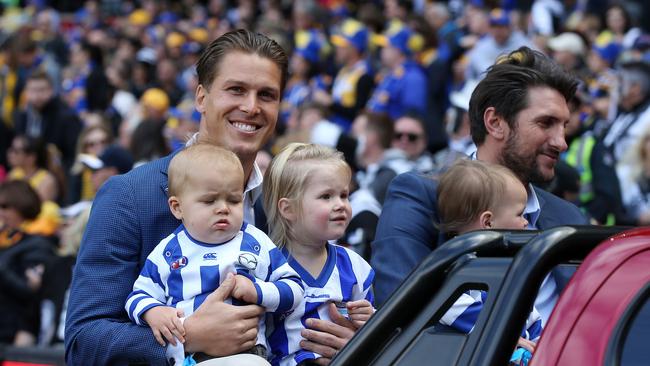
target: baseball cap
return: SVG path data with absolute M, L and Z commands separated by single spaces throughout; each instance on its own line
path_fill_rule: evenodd
M 167 35 L 167 36 L 165 40 L 165 43 L 168 48 L 172 48 L 181 47 L 185 42 L 185 36 L 178 32 L 172 32 Z
M 168 110 L 170 103 L 169 98 L 165 92 L 161 89 L 157 88 L 148 88 L 143 94 L 140 99 L 141 105 L 149 107 L 158 110 Z
M 585 44 L 581 37 L 577 34 L 573 32 L 566 32 L 559 35 L 548 40 L 548 46 L 552 51 L 568 52 L 572 53 L 577 56 L 584 56 L 586 49 Z
M 610 65 L 613 65 L 616 61 L 622 49 L 620 44 L 616 42 L 609 42 L 609 43 L 602 45 L 595 44 L 591 49 L 598 54 L 602 58 Z
M 132 169 L 134 163 L 130 152 L 123 148 L 118 145 L 110 145 L 100 154 L 99 159 L 101 162 L 101 166 L 98 168 L 103 168 L 112 167 L 116 168 L 119 174 L 124 174 L 128 172 Z
M 151 23 L 152 19 L 152 18 L 149 12 L 143 9 L 137 9 L 130 13 L 130 14 L 128 18 L 129 21 L 132 25 L 141 26 L 147 25 Z
M 332 35 L 330 39 L 332 44 L 342 47 L 351 46 L 355 47 L 358 51 L 362 53 L 366 51 L 368 45 L 369 33 L 367 27 L 362 23 L 354 19 L 346 19 L 341 25 L 338 33 Z
M 295 52 L 303 57 L 308 61 L 314 63 L 322 61 L 329 53 L 330 47 L 323 34 L 315 30 L 302 30 L 295 33 Z
M 373 42 L 380 46 L 385 47 L 389 45 L 398 49 L 405 55 L 410 56 L 417 52 L 421 51 L 424 45 L 424 38 L 419 34 L 415 32 L 410 28 L 398 21 L 393 21 L 383 35 L 380 35 L 373 38 Z
M 510 22 L 509 13 L 503 9 L 499 8 L 496 8 L 491 11 L 490 10 L 489 19 L 490 25 L 495 26 L 509 26 Z

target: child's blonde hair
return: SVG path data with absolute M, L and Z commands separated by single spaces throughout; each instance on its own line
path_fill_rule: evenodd
M 313 171 L 321 169 L 329 163 L 336 168 L 341 169 L 351 178 L 351 171 L 341 152 L 325 146 L 315 144 L 291 143 L 284 148 L 271 162 L 265 174 L 263 182 L 264 207 L 267 217 L 270 237 L 278 247 L 282 247 L 294 239 L 290 229 L 291 223 L 280 214 L 278 204 L 280 199 L 285 198 L 297 203 L 302 200 L 306 187 L 307 180 Z M 298 216 L 301 216 L 300 205 L 296 204 Z
M 457 234 L 473 222 L 484 212 L 488 210 L 493 210 L 498 203 L 503 200 L 506 189 L 508 178 L 519 181 L 515 174 L 509 169 L 501 165 L 474 160 L 460 159 L 445 172 L 440 178 L 437 189 L 438 211 L 441 231 L 448 234 Z
M 224 174 L 239 174 L 242 178 L 242 193 L 244 186 L 244 176 L 242 164 L 236 155 L 232 152 L 226 149 L 207 143 L 195 143 L 177 153 L 172 159 L 169 165 L 168 174 L 169 196 L 176 196 L 183 192 L 183 189 L 187 187 L 187 183 L 192 176 L 198 174 L 207 169 L 218 169 Z

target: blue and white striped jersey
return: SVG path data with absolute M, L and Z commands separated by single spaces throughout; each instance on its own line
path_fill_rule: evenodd
M 329 244 L 327 246 L 328 256 L 324 267 L 319 276 L 315 278 L 287 253 L 289 263 L 301 276 L 305 290 L 304 299 L 295 309 L 283 313 L 277 312 L 272 315 L 273 330 L 267 338 L 273 354 L 272 365 L 292 366 L 305 360 L 319 358 L 320 355 L 300 349 L 299 342 L 303 339 L 300 333 L 305 327 L 306 319 L 313 318 L 331 320 L 328 314 L 327 306 L 328 302 L 345 302 L 365 299 L 373 303 L 374 299 L 370 288 L 374 277 L 374 272 L 368 263 L 356 253 L 341 246 Z
M 487 296 L 487 292 L 480 290 L 470 290 L 463 293 L 443 316 L 440 320 L 441 324 L 449 326 L 464 333 L 470 333 L 476 322 Z M 542 330 L 542 323 L 540 314 L 534 306 L 522 331 L 521 337 L 536 342 L 541 334 Z
M 258 295 L 258 304 L 265 307 L 268 312 L 283 312 L 293 309 L 301 302 L 303 294 L 303 286 L 299 276 L 291 267 L 282 253 L 263 232 L 251 225 L 244 223 L 236 236 L 228 242 L 217 244 L 208 244 L 194 240 L 182 225 L 159 243 L 149 255 L 133 288 L 133 292 L 127 298 L 125 308 L 131 320 L 137 324 L 144 325 L 142 314 L 154 306 L 166 305 L 182 309 L 186 317 L 191 315 L 202 303 L 208 295 L 216 289 L 229 273 L 236 273 L 244 275 L 253 281 Z M 264 335 L 264 327 L 259 332 Z

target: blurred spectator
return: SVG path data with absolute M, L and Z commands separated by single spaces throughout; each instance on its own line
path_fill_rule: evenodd
M 370 111 L 376 113 L 387 113 L 393 120 L 409 112 L 424 114 L 427 112 L 427 104 L 428 96 L 426 75 L 420 65 L 416 63 L 414 59 L 415 53 L 421 51 L 424 44 L 424 40 L 421 35 L 397 21 L 393 21 L 382 36 L 376 37 L 375 41 L 381 46 L 381 61 L 384 68 L 378 85 L 367 104 L 366 108 Z
M 92 179 L 95 190 L 97 190 L 112 176 L 120 174 L 126 174 L 133 168 L 134 164 L 133 158 L 129 151 L 116 144 L 113 144 L 105 149 L 99 157 L 95 164 L 91 167 L 94 171 L 92 175 Z
M 39 319 L 38 312 L 38 296 L 41 289 L 42 276 L 44 265 L 53 254 L 53 247 L 50 242 L 37 236 L 32 236 L 22 230 L 23 226 L 27 221 L 35 219 L 39 213 L 41 202 L 36 192 L 25 181 L 8 181 L 0 184 L 0 269 L 0 336 L 0 343 L 11 344 L 18 346 L 29 346 L 35 343 L 38 330 Z
M 85 127 L 80 134 L 77 146 L 77 153 L 75 163 L 72 168 L 70 178 L 67 203 L 72 204 L 82 201 L 88 201 L 94 198 L 96 191 L 91 179 L 92 171 L 86 160 L 90 157 L 96 157 L 100 156 L 104 149 L 112 143 L 113 136 L 111 130 L 104 124 L 99 124 Z
M 489 31 L 488 35 L 478 41 L 468 54 L 469 62 L 466 71 L 466 79 L 479 79 L 483 77 L 483 73 L 493 64 L 499 55 L 505 54 L 522 46 L 532 47 L 532 43 L 524 34 L 519 31 L 514 29 L 510 19 L 510 14 L 503 9 L 497 8 L 489 12 Z
M 391 146 L 394 135 L 394 123 L 386 114 L 365 113 L 356 118 L 354 130 L 361 132 L 357 137 L 359 141 L 359 146 L 357 150 L 357 164 L 364 170 L 358 171 L 355 178 L 360 188 L 369 190 L 380 205 L 383 203 L 388 185 L 395 176 L 413 169 L 414 164 L 408 160 L 406 153 Z
M 634 147 L 618 166 L 617 171 L 621 184 L 622 198 L 624 206 L 632 224 L 641 226 L 646 225 L 650 225 L 650 129 L 647 129 L 638 139 Z
M 330 52 L 330 47 L 325 36 L 322 32 L 315 30 L 309 30 L 307 31 L 298 31 L 295 35 L 295 48 L 290 60 L 290 72 L 291 76 L 283 93 L 280 116 L 280 122 L 286 124 L 291 114 L 300 105 L 304 102 L 311 100 L 316 90 L 322 90 L 324 94 L 330 86 L 331 82 L 324 74 L 322 64 Z
M 541 35 L 545 37 L 549 37 L 558 32 L 561 28 L 561 20 L 566 16 L 563 1 L 559 0 L 534 0 L 531 9 L 531 23 L 532 32 L 535 34 Z
M 610 153 L 605 159 L 616 164 L 622 157 L 626 155 L 633 144 L 635 138 L 642 135 L 650 126 L 650 66 L 642 62 L 631 62 L 621 66 L 620 75 L 620 92 L 618 104 L 618 113 L 605 134 L 602 141 L 604 145 Z
M 408 114 L 397 119 L 394 125 L 394 135 L 392 143 L 392 147 L 400 150 L 404 152 L 409 160 L 414 163 L 414 170 L 421 172 L 430 172 L 433 168 L 433 156 L 426 150 L 427 144 L 427 136 L 423 120 L 419 116 Z
M 135 162 L 135 167 L 139 166 L 153 160 L 161 158 L 167 155 L 170 150 L 166 139 L 163 133 L 166 121 L 159 119 L 147 119 L 140 123 L 133 132 L 129 149 Z
M 38 12 L 35 21 L 35 29 L 33 33 L 33 36 L 42 49 L 54 58 L 60 67 L 68 63 L 68 48 L 59 30 L 61 29 L 61 16 L 55 9 L 47 8 Z
M 165 92 L 158 88 L 150 88 L 145 91 L 140 98 L 138 106 L 132 112 L 126 120 L 121 124 L 119 134 L 120 145 L 127 147 L 131 146 L 132 136 L 135 130 L 145 120 L 156 121 L 163 124 L 167 119 L 170 106 L 170 102 L 169 98 Z
M 12 168 L 8 175 L 8 180 L 19 180 L 28 182 L 31 187 L 37 192 L 42 203 L 38 217 L 25 226 L 24 230 L 29 233 L 50 236 L 55 234 L 61 222 L 57 200 L 60 190 L 59 186 L 64 182 L 58 182 L 55 176 L 48 168 L 49 164 L 48 160 L 49 158 L 47 148 L 41 141 L 22 135 L 18 135 L 13 139 L 12 144 L 8 152 L 8 157 L 9 163 Z
M 177 66 L 170 58 L 164 58 L 158 62 L 156 66 L 156 81 L 155 86 L 164 91 L 169 99 L 169 104 L 172 106 L 176 106 L 181 100 L 183 96 L 183 92 L 178 83 L 179 71 Z
M 349 130 L 354 119 L 366 104 L 374 87 L 373 72 L 371 65 L 368 60 L 366 54 L 369 44 L 369 30 L 360 22 L 353 19 L 347 19 L 340 25 L 339 32 L 331 36 L 331 41 L 335 48 L 335 54 L 336 62 L 342 66 L 338 72 L 334 81 L 331 95 L 321 89 L 314 92 L 314 100 L 329 107 L 333 114 L 332 121 L 342 127 L 345 131 Z
M 634 42 L 639 36 L 642 30 L 633 24 L 633 20 L 629 13 L 624 6 L 624 4 L 612 4 L 607 10 L 605 18 L 605 23 L 606 29 L 599 34 L 598 38 L 608 38 L 612 37 L 616 43 L 620 44 L 624 49 L 628 49 L 632 47 Z
M 47 143 L 51 143 L 55 145 L 62 155 L 63 168 L 68 171 L 74 161 L 76 144 L 82 125 L 76 114 L 55 95 L 52 80 L 43 72 L 35 72 L 29 76 L 25 90 L 26 108 L 18 113 L 15 123 L 15 130 L 17 134 L 23 134 L 36 139 L 41 139 Z
M 587 81 L 589 78 L 589 72 L 585 62 L 585 58 L 587 51 L 584 41 L 581 36 L 573 32 L 565 32 L 549 39 L 547 45 L 551 51 L 551 55 L 553 59 L 567 70 L 573 73 L 583 81 Z

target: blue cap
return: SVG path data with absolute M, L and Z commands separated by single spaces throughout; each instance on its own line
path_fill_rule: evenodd
M 622 48 L 620 44 L 616 42 L 611 42 L 603 45 L 599 45 L 595 44 L 592 49 L 595 52 L 611 66 L 615 63 L 618 57 L 621 52 Z
M 389 45 L 400 50 L 404 54 L 407 56 L 411 56 L 415 53 L 421 51 L 424 45 L 424 38 L 399 21 L 393 21 L 384 34 L 374 38 L 373 41 L 380 46 L 385 47 Z
M 495 26 L 509 26 L 510 24 L 510 20 L 509 13 L 503 9 L 499 8 L 496 8 L 491 11 L 489 15 L 489 19 L 490 25 Z
M 301 56 L 311 63 L 317 63 L 323 60 L 329 53 L 330 47 L 323 34 L 315 30 L 303 31 L 296 32 L 295 37 L 295 48 L 294 52 Z
M 331 43 L 339 47 L 353 46 L 361 53 L 365 52 L 368 46 L 369 33 L 367 27 L 362 23 L 354 19 L 346 19 L 341 25 L 337 33 L 332 35 L 330 39 Z

